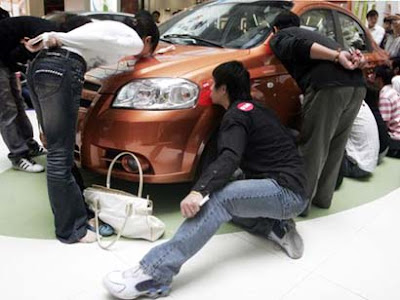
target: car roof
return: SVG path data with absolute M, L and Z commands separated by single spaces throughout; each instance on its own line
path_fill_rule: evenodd
M 45 19 L 51 19 L 58 16 L 67 15 L 77 15 L 91 17 L 89 16 L 100 15 L 111 15 L 118 16 L 135 17 L 135 15 L 133 14 L 118 12 L 103 12 L 85 11 L 54 11 L 44 16 Z
M 100 15 L 116 15 L 123 16 L 132 17 L 136 16 L 134 14 L 118 12 L 92 12 L 94 11 L 89 12 L 81 11 L 83 12 L 78 12 L 76 13 L 83 16 Z

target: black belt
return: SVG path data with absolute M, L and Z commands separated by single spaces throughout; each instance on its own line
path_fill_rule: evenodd
M 45 49 L 41 51 L 38 55 L 38 57 L 60 57 L 71 58 L 77 60 L 81 62 L 86 66 L 86 62 L 83 57 L 78 54 L 68 50 L 61 48 L 52 48 L 50 49 Z

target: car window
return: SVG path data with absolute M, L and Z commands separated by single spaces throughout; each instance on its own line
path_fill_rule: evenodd
M 88 15 L 88 17 L 98 20 L 112 20 L 112 17 L 110 15 L 106 14 L 92 14 Z
M 127 18 L 126 16 L 122 15 L 110 15 L 111 19 L 112 20 L 120 22 L 125 22 Z
M 271 31 L 271 23 L 279 13 L 286 9 L 289 9 L 291 4 L 284 2 L 267 1 L 251 2 L 224 2 L 216 1 L 192 10 L 165 23 L 160 26 L 161 38 L 170 42 L 178 44 L 206 45 L 205 41 L 210 41 L 218 45 L 229 48 L 244 49 L 250 48 L 264 41 L 266 37 Z
M 324 9 L 313 9 L 305 13 L 300 17 L 301 25 L 303 28 L 318 32 L 323 35 L 331 39 L 336 41 L 337 39 L 335 31 L 333 16 L 331 11 Z
M 344 47 L 346 49 L 353 47 L 362 51 L 367 50 L 366 41 L 366 35 L 364 31 L 360 25 L 352 18 L 342 13 L 338 13 L 339 18 L 340 28 L 342 32 Z

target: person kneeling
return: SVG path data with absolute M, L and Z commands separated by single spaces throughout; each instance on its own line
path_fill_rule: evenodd
M 295 143 L 289 132 L 285 129 L 273 112 L 250 99 L 250 74 L 239 61 L 231 61 L 218 66 L 213 72 L 214 82 L 211 95 L 213 104 L 220 105 L 226 110 L 221 123 L 218 138 L 218 156 L 202 173 L 189 194 L 182 201 L 180 207 L 182 215 L 186 219 L 177 231 L 172 239 L 152 249 L 141 261 L 139 266 L 123 271 L 114 271 L 104 277 L 104 285 L 111 294 L 120 299 L 132 299 L 142 296 L 159 297 L 169 293 L 173 276 L 177 275 L 183 264 L 200 250 L 217 231 L 222 224 L 235 219 L 262 218 L 273 223 L 271 232 L 265 232 L 265 236 L 279 244 L 291 258 L 300 258 L 303 253 L 303 242 L 295 227 L 293 218 L 299 215 L 307 206 L 305 195 L 305 173 L 303 169 L 303 162 L 297 151 Z M 230 182 L 231 175 L 240 167 L 246 179 Z M 209 200 L 203 206 L 204 198 L 209 196 Z

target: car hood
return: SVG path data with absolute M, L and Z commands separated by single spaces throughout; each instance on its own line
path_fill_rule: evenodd
M 249 50 L 245 49 L 230 49 L 211 47 L 192 46 L 180 45 L 173 45 L 164 43 L 160 43 L 158 50 L 168 47 L 175 48 L 163 54 L 158 54 L 150 58 L 143 58 L 137 62 L 133 57 L 129 57 L 117 65 L 96 68 L 86 73 L 85 78 L 87 82 L 101 86 L 100 93 L 113 93 L 120 89 L 122 85 L 134 79 L 141 78 L 167 77 L 192 78 L 203 69 L 213 67 L 219 64 L 230 60 L 234 60 L 249 54 Z

